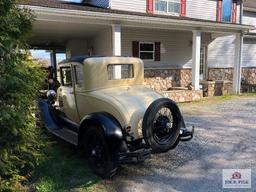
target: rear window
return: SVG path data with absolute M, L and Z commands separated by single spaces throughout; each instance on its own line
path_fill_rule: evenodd
M 126 79 L 130 79 L 134 77 L 134 73 L 133 66 L 132 64 L 111 64 L 110 66 L 109 64 L 107 68 L 108 72 L 108 79 L 111 80 L 117 80 Z

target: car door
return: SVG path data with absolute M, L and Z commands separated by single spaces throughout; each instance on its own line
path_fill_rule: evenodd
M 59 96 L 60 96 L 59 100 L 61 101 L 60 103 L 60 107 L 61 109 L 69 119 L 77 123 L 79 123 L 79 117 L 77 112 L 75 95 L 74 88 L 74 78 L 72 69 L 71 65 L 60 66 L 61 85 L 61 86 L 59 89 Z

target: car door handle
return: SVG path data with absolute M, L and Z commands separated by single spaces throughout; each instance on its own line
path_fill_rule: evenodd
M 73 90 L 72 92 L 71 90 L 70 94 L 74 94 Z

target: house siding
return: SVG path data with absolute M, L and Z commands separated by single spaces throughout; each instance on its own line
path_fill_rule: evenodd
M 146 0 L 135 0 L 131 1 L 123 0 L 111 0 L 111 9 L 125 10 L 128 11 L 141 12 L 145 13 L 146 11 L 146 2 L 147 4 Z
M 132 41 L 151 42 L 161 42 L 161 61 L 144 61 L 146 68 L 186 68 L 191 67 L 192 62 L 191 58 L 192 58 L 192 32 L 181 32 L 158 30 L 144 29 L 126 28 L 122 28 L 122 56 L 132 56 Z
M 244 38 L 243 55 L 243 66 L 246 67 L 256 67 L 256 39 L 246 38 Z
M 208 45 L 208 67 L 211 68 L 226 68 L 233 67 L 234 65 L 234 61 L 235 41 L 235 37 L 234 35 L 230 35 L 232 36 L 220 37 L 217 38 Z
M 256 27 L 256 12 L 254 12 L 244 11 L 243 20 L 243 24 L 245 24 L 252 25 Z M 256 33 L 256 30 L 254 30 L 250 32 Z
M 99 32 L 93 37 L 88 42 L 88 47 L 93 49 L 93 55 L 102 56 L 111 56 L 112 54 L 112 47 L 111 32 L 111 28 L 107 28 Z
M 215 0 L 196 0 L 187 0 L 187 15 L 185 16 L 193 18 L 209 20 L 214 21 L 216 21 L 216 15 L 217 5 L 217 1 Z

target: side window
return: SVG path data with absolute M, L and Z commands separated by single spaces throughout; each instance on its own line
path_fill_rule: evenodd
M 82 87 L 83 85 L 84 80 L 83 77 L 83 69 L 81 65 L 76 65 L 74 66 L 75 78 L 75 83 L 78 87 Z
M 60 68 L 61 78 L 61 82 L 62 86 L 72 87 L 72 78 L 71 67 L 62 67 Z

